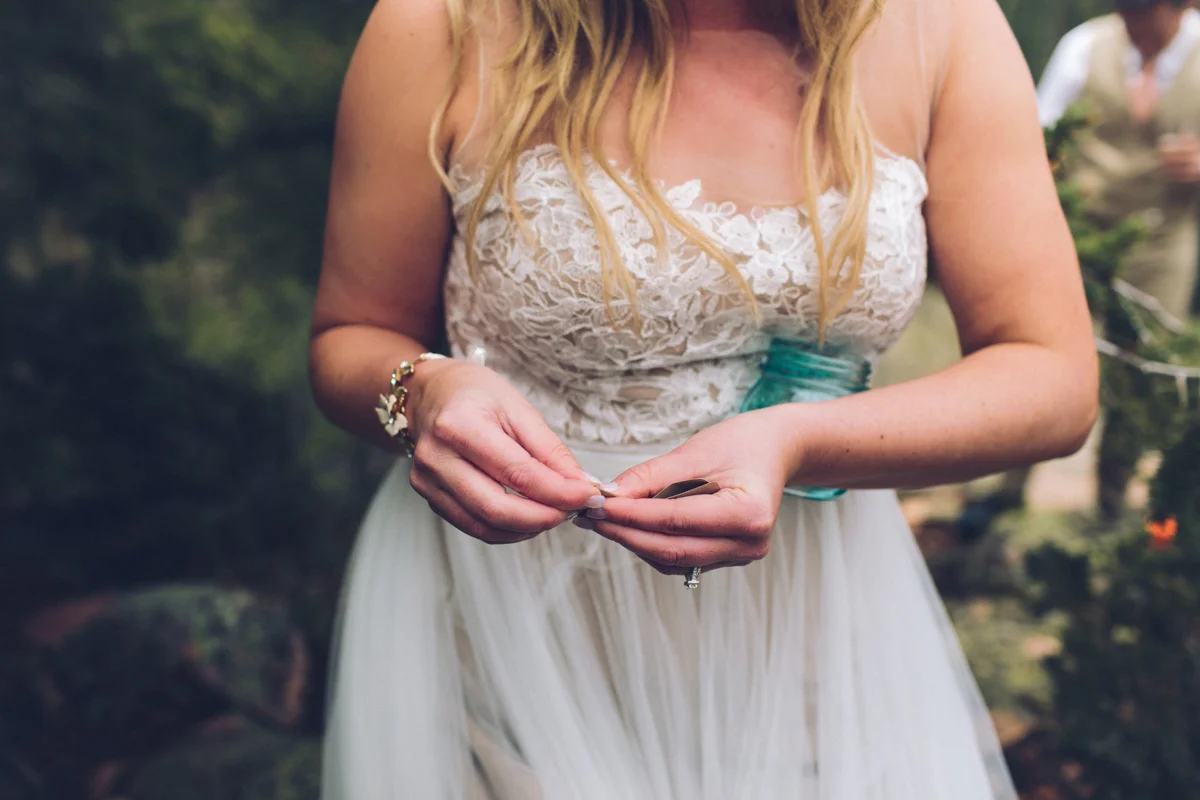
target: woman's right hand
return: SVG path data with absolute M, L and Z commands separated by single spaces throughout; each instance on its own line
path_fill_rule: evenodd
M 484 367 L 452 359 L 422 363 L 410 380 L 408 410 L 416 446 L 410 476 L 411 485 L 441 517 L 469 535 L 493 545 L 525 541 L 564 522 L 568 512 L 603 503 L 596 487 L 585 477 L 575 457 L 526 399 L 500 375 Z
M 381 2 L 375 6 L 347 73 L 338 113 L 324 255 L 313 315 L 310 355 L 313 389 L 321 408 L 339 425 L 369 441 L 386 441 L 370 409 L 399 358 L 412 357 L 445 333 L 443 294 L 447 247 L 455 232 L 450 202 L 434 161 L 445 161 L 453 144 L 475 121 L 479 88 L 472 84 L 477 47 L 463 46 L 466 63 L 457 64 L 444 3 L 432 2 Z M 567 512 L 583 508 L 598 491 L 582 475 L 574 458 L 525 399 L 494 371 L 461 362 L 436 360 L 421 363 L 406 383 L 410 391 L 406 408 L 417 446 L 410 481 L 438 514 L 467 533 L 490 543 L 525 540 L 564 521 Z M 443 105 L 444 87 L 460 73 L 464 76 L 449 107 Z M 429 133 L 440 116 L 435 146 L 439 158 L 429 159 Z M 380 97 L 403 97 L 402 103 L 379 103 Z

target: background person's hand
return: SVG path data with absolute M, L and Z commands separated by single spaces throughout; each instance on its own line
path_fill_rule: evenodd
M 1164 175 L 1169 182 L 1183 184 L 1191 184 L 1200 182 L 1200 138 L 1189 133 L 1163 136 L 1159 145 L 1159 154 Z
M 585 478 L 575 458 L 523 396 L 498 374 L 484 367 L 446 359 L 421 364 L 411 380 L 408 409 L 416 445 L 410 479 L 413 488 L 426 499 L 436 513 L 467 534 L 494 545 L 524 541 L 565 521 L 567 512 L 583 508 L 598 495 L 596 487 Z
M 797 458 L 793 437 L 781 436 L 773 408 L 738 415 L 700 432 L 669 453 L 631 468 L 616 479 L 620 496 L 608 500 L 602 509 L 590 510 L 576 523 L 620 544 L 665 574 L 686 574 L 692 567 L 713 568 L 745 565 L 766 557 L 785 487 Z M 653 495 L 674 482 L 699 478 L 716 481 L 721 488 L 716 494 L 676 499 L 653 499 Z

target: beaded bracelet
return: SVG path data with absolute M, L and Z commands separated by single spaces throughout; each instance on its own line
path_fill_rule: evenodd
M 444 359 L 443 355 L 426 352 L 410 361 L 402 361 L 397 369 L 392 374 L 390 381 L 390 390 L 388 394 L 380 396 L 376 412 L 382 425 L 391 437 L 399 442 L 405 455 L 411 457 L 415 448 L 415 444 L 409 432 L 409 422 L 406 409 L 408 394 L 408 390 L 405 384 L 408 378 L 414 374 L 416 365 L 426 361 Z

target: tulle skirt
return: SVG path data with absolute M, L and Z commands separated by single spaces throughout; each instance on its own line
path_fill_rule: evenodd
M 992 725 L 893 492 L 853 492 L 829 504 L 784 498 L 769 557 L 753 566 L 706 573 L 693 593 L 676 577 L 662 576 L 617 545 L 568 524 L 519 545 L 489 546 L 470 538 L 435 516 L 408 484 L 406 462 L 400 462 L 382 485 L 364 523 L 347 578 L 338 632 L 325 757 L 323 800 L 1016 800 Z M 641 447 L 611 452 L 573 447 L 585 470 L 606 480 L 665 449 Z

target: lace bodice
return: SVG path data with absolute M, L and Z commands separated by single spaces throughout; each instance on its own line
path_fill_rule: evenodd
M 499 194 L 487 198 L 475 245 L 480 269 L 471 276 L 461 236 L 453 243 L 446 280 L 445 309 L 451 349 L 460 357 L 474 344 L 487 348 L 488 363 L 520 389 L 566 440 L 613 444 L 678 439 L 734 413 L 753 381 L 772 335 L 815 336 L 817 315 L 817 261 L 808 216 L 799 208 L 743 208 L 704 201 L 699 180 L 665 189 L 667 202 L 732 256 L 756 296 L 761 317 L 757 321 L 741 289 L 724 268 L 676 232 L 668 231 L 668 258 L 659 259 L 649 223 L 619 186 L 594 164 L 588 181 L 609 217 L 619 248 L 636 284 L 642 331 L 623 325 L 631 306 L 618 295 L 612 303 L 613 324 L 603 299 L 598 238 L 555 146 L 544 144 L 519 157 L 514 199 L 525 215 L 530 237 L 507 218 Z M 920 166 L 903 157 L 880 154 L 870 212 L 867 253 L 860 287 L 829 329 L 828 340 L 874 360 L 895 342 L 917 309 L 926 277 L 926 236 L 922 208 L 928 189 Z M 479 177 L 455 167 L 455 214 L 460 222 L 480 191 Z M 832 231 L 846 198 L 834 189 L 819 197 L 818 207 L 823 229 Z

